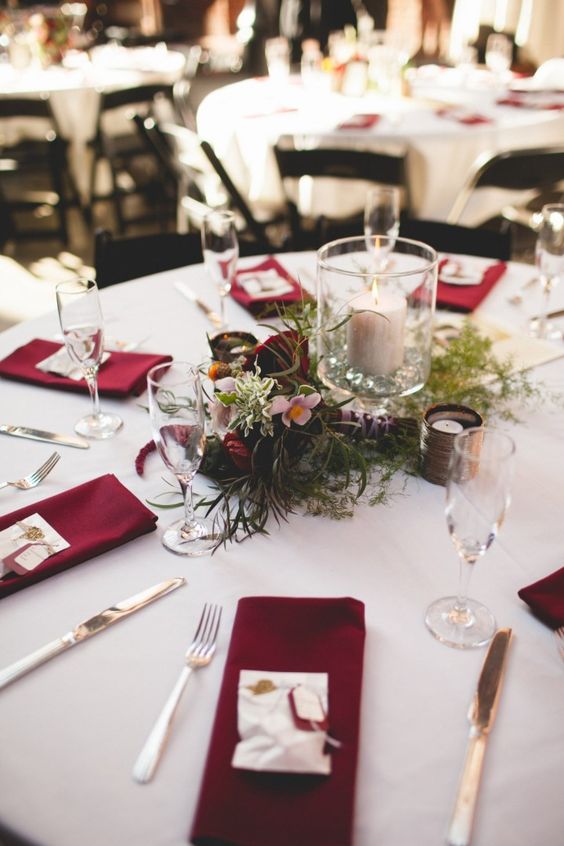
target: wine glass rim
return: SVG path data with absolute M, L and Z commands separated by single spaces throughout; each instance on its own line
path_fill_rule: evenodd
M 213 210 L 208 212 L 203 216 L 203 220 L 218 219 L 222 219 L 226 220 L 235 221 L 235 212 L 228 210 Z
M 479 452 L 475 455 L 469 455 L 463 452 L 465 444 L 471 435 L 476 435 L 479 431 L 483 435 L 496 437 L 501 441 L 505 442 L 507 449 L 502 457 L 510 457 L 515 453 L 516 447 L 513 438 L 507 433 L 494 427 L 482 426 L 468 427 L 454 436 L 453 447 L 457 455 L 464 455 L 465 459 L 472 461 L 479 461 L 480 457 Z
M 545 215 L 546 214 L 555 210 L 560 212 L 560 213 L 564 214 L 564 203 L 558 203 L 548 203 L 544 205 L 541 210 L 541 214 Z
M 199 381 L 199 371 L 197 365 L 183 360 L 174 360 L 172 361 L 162 362 L 153 366 L 147 373 L 147 382 L 153 385 L 158 386 L 162 383 L 155 377 L 157 373 L 164 372 L 172 367 L 184 367 L 194 378 L 194 382 Z M 185 377 L 178 376 L 177 384 L 185 381 Z M 170 384 L 175 384 L 175 381 L 171 381 Z
M 95 279 L 88 277 L 75 277 L 71 279 L 64 280 L 56 284 L 55 289 L 56 293 L 75 294 L 82 294 L 89 290 L 99 290 Z
M 438 253 L 434 248 L 424 242 L 399 236 L 378 235 L 377 237 L 383 241 L 392 241 L 394 246 L 398 244 L 423 249 L 431 255 L 431 259 L 423 259 L 424 263 L 416 268 L 408 268 L 401 270 L 390 270 L 378 271 L 378 276 L 387 278 L 416 276 L 433 269 L 438 265 Z M 363 252 L 366 252 L 366 235 L 360 235 L 337 239 L 325 244 L 317 250 L 317 262 L 319 267 L 328 271 L 348 277 L 353 276 L 358 278 L 363 276 L 372 280 L 375 274 L 373 270 L 365 270 L 359 269 L 351 270 L 334 266 L 325 256 L 326 252 L 343 244 L 357 243 L 363 247 Z

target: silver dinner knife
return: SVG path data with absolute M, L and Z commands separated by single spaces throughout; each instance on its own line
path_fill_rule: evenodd
M 0 424 L 0 434 L 54 443 L 61 445 L 84 449 L 88 449 L 90 445 L 87 441 L 81 438 L 20 426 Z
M 564 309 L 560 309 L 553 311 L 546 313 L 546 319 L 550 320 L 558 318 L 564 316 Z M 533 321 L 540 321 L 543 315 L 536 315 L 530 319 Z
M 61 637 L 47 644 L 0 671 L 0 690 L 30 671 L 73 646 L 85 640 L 170 592 L 185 584 L 185 578 L 179 577 L 160 583 L 108 608 L 92 617 L 82 622 L 72 630 Z
M 470 843 L 473 819 L 479 788 L 487 738 L 495 719 L 505 664 L 512 633 L 510 628 L 498 630 L 491 642 L 481 672 L 477 688 L 468 713 L 468 718 L 471 725 L 466 755 L 454 810 L 450 823 L 447 839 L 448 846 L 466 846 Z
M 197 295 L 188 285 L 182 282 L 176 282 L 175 287 L 180 293 L 196 305 L 206 316 L 216 328 L 221 328 L 222 322 L 220 315 L 218 314 L 202 300 Z

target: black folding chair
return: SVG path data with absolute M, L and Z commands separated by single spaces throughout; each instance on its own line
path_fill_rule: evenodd
M 197 263 L 202 261 L 201 237 L 199 233 L 190 233 L 184 234 L 169 232 L 138 236 L 115 238 L 109 230 L 100 229 L 95 232 L 94 259 L 97 285 L 101 288 L 133 279 L 184 266 Z
M 343 218 L 324 215 L 312 221 L 304 219 L 291 188 L 292 183 L 305 176 L 316 178 L 329 178 L 339 180 L 359 180 L 367 183 L 397 186 L 402 190 L 402 207 L 409 211 L 410 199 L 405 156 L 370 151 L 334 148 L 297 149 L 284 146 L 279 143 L 274 148 L 280 175 L 285 191 L 294 248 L 314 248 L 327 239 L 325 233 L 330 229 L 332 224 L 343 224 Z M 348 224 L 361 222 L 361 217 L 349 218 Z
M 455 201 L 447 218 L 448 223 L 458 223 L 473 193 L 481 188 L 495 188 L 516 191 L 535 191 L 537 196 L 554 191 L 564 180 L 564 145 L 549 147 L 509 150 L 492 156 L 488 155 L 479 158 L 465 185 Z M 512 222 L 519 222 L 534 228 L 533 212 L 527 214 L 525 209 L 517 209 L 511 204 L 501 210 L 501 216 Z
M 174 115 L 172 85 L 152 84 L 104 93 L 101 98 L 96 134 L 92 142 L 93 158 L 91 177 L 91 203 L 95 204 L 101 200 L 112 200 L 118 229 L 122 234 L 129 224 L 158 219 L 163 225 L 171 215 L 173 208 L 171 198 L 164 189 L 159 166 L 151 152 L 143 142 L 131 119 L 137 114 L 144 116 L 151 115 L 158 119 L 162 111 L 169 117 Z M 109 193 L 97 193 L 97 181 L 100 161 L 108 162 L 111 178 L 111 187 Z M 145 199 L 145 211 L 126 216 L 125 200 L 133 195 Z M 114 127 L 121 116 L 123 128 L 116 132 Z
M 510 230 L 499 232 L 484 228 L 474 228 L 440 222 L 415 219 L 402 219 L 400 223 L 400 236 L 424 242 L 440 252 L 480 256 L 507 261 L 511 258 L 512 250 L 512 238 Z
M 17 129 L 24 134 L 12 145 L 0 144 L 0 199 L 10 238 L 59 238 L 64 244 L 68 244 L 68 229 L 67 214 L 70 207 L 79 205 L 79 199 L 67 162 L 68 142 L 61 138 L 56 119 L 52 111 L 48 95 L 38 99 L 24 98 L 10 98 L 0 99 L 0 122 L 24 121 L 35 125 L 35 130 Z M 57 223 L 56 228 L 22 224 L 25 213 L 30 213 L 36 218 L 55 216 Z
M 100 229 L 95 232 L 94 253 L 94 263 L 98 287 L 104 287 L 137 278 L 202 262 L 201 234 L 197 232 L 186 233 L 168 232 L 136 236 L 114 237 L 110 230 Z M 255 242 L 239 239 L 239 252 L 241 256 L 254 256 L 261 253 Z

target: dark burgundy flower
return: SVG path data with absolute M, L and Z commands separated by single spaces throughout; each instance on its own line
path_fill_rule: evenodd
M 144 468 L 146 459 L 148 455 L 156 450 L 156 446 L 153 440 L 151 440 L 143 446 L 136 457 L 135 461 L 135 465 L 136 471 L 139 476 L 143 476 Z
M 253 355 L 247 358 L 246 369 L 250 369 L 254 365 L 258 366 L 263 376 L 272 375 L 276 378 L 276 374 L 290 369 L 299 363 L 293 378 L 302 379 L 307 379 L 310 365 L 308 353 L 308 342 L 306 337 L 300 340 L 296 330 L 288 330 L 269 337 L 262 344 L 258 345 Z
M 223 446 L 225 451 L 237 469 L 244 473 L 250 473 L 251 469 L 251 452 L 248 447 L 235 432 L 228 432 L 223 439 Z

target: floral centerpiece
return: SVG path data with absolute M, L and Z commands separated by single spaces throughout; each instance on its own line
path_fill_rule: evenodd
M 325 515 L 335 519 L 350 517 L 361 498 L 374 506 L 389 497 L 392 478 L 420 474 L 419 425 L 427 406 L 443 401 L 472 405 L 486 419 L 496 414 L 510 419 L 515 403 L 540 397 L 523 372 L 516 372 L 511 360 L 498 361 L 491 351 L 491 342 L 468 322 L 445 350 L 444 340 L 437 335 L 431 375 L 422 391 L 397 401 L 394 414 L 377 416 L 350 409 L 350 399 L 336 401 L 317 377 L 317 362 L 310 347 L 314 323 L 314 307 L 307 302 L 301 311 L 285 311 L 283 331 L 276 331 L 246 354 L 233 356 L 231 362 L 213 360 L 207 372 L 213 386 L 209 406 L 212 434 L 207 437 L 206 452 L 199 472 L 212 481 L 213 491 L 199 501 L 199 506 L 222 516 L 225 527 L 225 539 L 237 540 L 266 530 L 270 517 L 280 521 L 298 509 L 312 515 Z M 152 441 L 141 450 L 136 461 L 137 472 L 142 476 L 146 457 L 154 448 Z M 153 501 L 151 506 L 172 507 L 176 506 Z
M 27 28 L 30 32 L 33 40 L 33 48 L 43 66 L 60 63 L 70 47 L 71 33 L 71 22 L 68 16 L 59 11 L 52 12 L 48 11 L 37 11 L 30 15 L 27 21 Z

